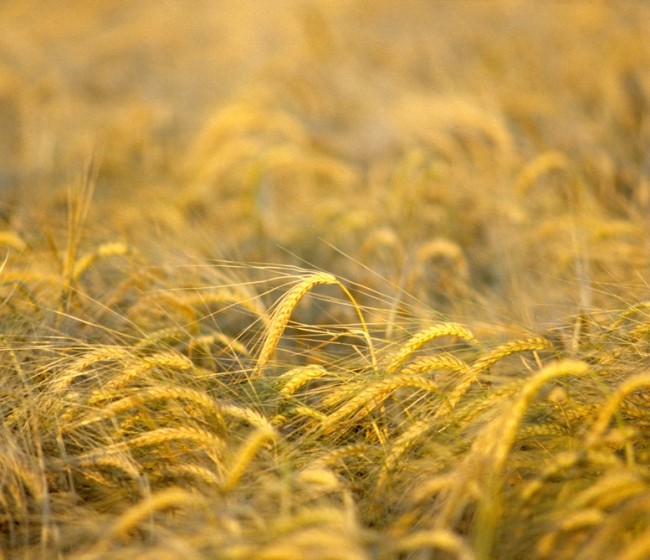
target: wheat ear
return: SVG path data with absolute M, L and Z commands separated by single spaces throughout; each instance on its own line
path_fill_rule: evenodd
M 586 438 L 587 445 L 591 447 L 597 444 L 612 418 L 618 408 L 627 395 L 641 388 L 650 386 L 650 372 L 644 372 L 633 376 L 624 381 L 609 398 L 596 421 L 592 426 Z
M 188 387 L 162 386 L 140 389 L 135 393 L 104 405 L 96 412 L 74 422 L 70 422 L 62 426 L 62 432 L 70 432 L 85 426 L 105 419 L 150 401 L 159 400 L 179 400 L 191 402 L 207 413 L 216 417 L 223 424 L 223 416 L 217 404 L 211 397 L 204 393 Z M 92 406 L 115 397 L 116 392 L 102 393 L 91 396 L 89 403 Z
M 119 517 L 109 531 L 105 539 L 108 544 L 116 539 L 120 539 L 124 537 L 134 528 L 157 512 L 172 508 L 196 508 L 197 505 L 203 505 L 204 501 L 203 497 L 196 493 L 185 490 L 175 487 L 169 487 L 145 499 L 129 509 Z
M 361 309 L 348 289 L 334 276 L 328 273 L 318 272 L 305 277 L 282 297 L 268 322 L 266 337 L 262 345 L 253 374 L 254 378 L 260 377 L 263 373 L 266 366 L 271 359 L 284 332 L 294 309 L 303 297 L 317 285 L 338 285 L 343 291 L 353 305 L 361 323 L 366 340 L 369 346 L 369 350 L 374 370 L 376 371 L 376 360 L 372 343 Z
M 322 424 L 323 429 L 328 429 L 343 419 L 351 415 L 361 408 L 365 408 L 368 413 L 375 408 L 397 389 L 403 387 L 413 387 L 440 394 L 440 390 L 434 382 L 421 376 L 411 375 L 396 375 L 376 382 L 371 385 L 347 402 L 338 409 L 325 418 Z
M 305 295 L 317 285 L 325 285 L 337 284 L 338 280 L 332 275 L 327 273 L 317 272 L 304 278 L 287 292 L 281 299 L 278 304 L 270 319 L 266 336 L 264 341 L 256 364 L 254 376 L 257 377 L 261 376 L 265 367 L 273 355 L 290 319 L 291 314 L 296 306 Z
M 454 554 L 458 560 L 475 560 L 476 557 L 466 542 L 458 535 L 446 529 L 435 529 L 431 530 L 421 530 L 407 536 L 400 538 L 396 543 L 391 546 L 393 552 L 406 553 L 426 548 L 440 550 L 446 553 Z
M 478 343 L 471 332 L 464 327 L 456 323 L 439 323 L 431 326 L 416 334 L 403 345 L 399 349 L 394 355 L 386 368 L 386 374 L 390 375 L 396 371 L 411 355 L 424 345 L 432 340 L 445 336 L 454 336 L 471 342 Z
M 500 493 L 506 461 L 516 437 L 517 432 L 528 406 L 536 396 L 541 387 L 553 379 L 566 376 L 582 376 L 587 374 L 589 367 L 584 361 L 564 360 L 547 366 L 527 381 L 507 414 L 499 417 L 489 425 L 472 447 L 480 453 L 485 453 L 486 465 L 486 479 L 483 483 L 482 498 L 479 502 L 477 513 L 476 549 L 485 557 L 490 557 L 497 529 L 501 516 L 502 506 Z
M 503 359 L 513 354 L 525 351 L 537 351 L 551 348 L 549 341 L 542 337 L 531 337 L 505 343 L 488 352 L 477 359 L 472 365 L 469 372 L 464 376 L 448 396 L 448 401 L 453 409 L 476 380 L 481 372 Z M 436 419 L 440 417 L 445 413 L 444 409 L 439 409 L 434 417 Z
M 288 398 L 312 379 L 320 378 L 328 373 L 323 367 L 319 365 L 312 364 L 310 365 L 294 368 L 280 376 L 279 380 L 282 381 L 286 380 L 279 393 L 285 398 Z
M 241 446 L 237 452 L 229 471 L 222 486 L 222 490 L 227 492 L 233 490 L 248 466 L 261 446 L 268 441 L 275 441 L 277 435 L 275 431 L 272 427 L 259 428 L 253 432 Z

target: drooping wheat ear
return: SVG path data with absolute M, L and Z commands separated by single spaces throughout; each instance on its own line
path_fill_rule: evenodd
M 85 375 L 87 369 L 91 366 L 98 363 L 106 361 L 112 361 L 126 363 L 132 361 L 133 357 L 132 353 L 127 349 L 117 346 L 103 346 L 90 351 L 78 358 L 54 379 L 49 389 L 53 393 L 57 394 L 66 390 L 73 381 L 79 376 Z
M 567 168 L 569 162 L 567 158 L 562 152 L 550 151 L 542 153 L 524 167 L 516 181 L 516 189 L 520 194 L 525 196 L 537 180 L 545 174 L 555 171 L 561 171 Z
M 348 289 L 334 276 L 328 273 L 318 272 L 305 277 L 282 297 L 268 322 L 266 337 L 261 348 L 253 374 L 254 378 L 260 377 L 263 373 L 266 366 L 272 357 L 289 321 L 291 315 L 296 306 L 305 295 L 317 285 L 338 285 L 343 291 L 353 305 L 366 335 L 366 339 L 369 345 L 369 351 L 373 367 L 376 372 L 376 360 L 372 343 L 361 309 Z
M 181 463 L 183 464 L 164 465 L 159 476 L 174 480 L 181 478 L 189 478 L 200 481 L 209 486 L 220 487 L 223 482 L 222 469 L 218 469 L 218 472 L 200 465 L 191 463 Z
M 437 355 L 422 357 L 414 360 L 399 371 L 400 375 L 406 375 L 421 374 L 429 371 L 440 370 L 449 370 L 458 373 L 468 373 L 471 367 L 465 362 L 448 353 L 441 353 Z
M 177 326 L 167 327 L 155 330 L 149 333 L 141 340 L 132 346 L 135 351 L 144 350 L 148 348 L 167 341 L 176 340 L 184 340 L 187 336 L 187 329 Z
M 629 307 L 622 313 L 617 318 L 608 328 L 607 331 L 610 332 L 614 331 L 620 327 L 626 320 L 643 310 L 650 310 L 650 301 L 642 301 L 634 304 Z
M 513 354 L 526 351 L 536 351 L 553 348 L 550 343 L 545 337 L 531 337 L 505 343 L 488 352 L 477 359 L 472 365 L 469 372 L 462 378 L 447 397 L 448 401 L 453 408 L 465 394 L 476 380 L 481 372 L 503 359 Z M 438 418 L 445 413 L 444 409 L 439 409 L 434 418 Z
M 564 360 L 547 366 L 528 380 L 506 414 L 501 415 L 488 425 L 471 447 L 484 457 L 485 467 L 482 497 L 478 504 L 476 528 L 476 549 L 486 558 L 490 557 L 502 510 L 501 499 L 501 490 L 504 471 L 508 455 L 516 438 L 517 431 L 530 404 L 544 385 L 555 378 L 569 376 L 585 376 L 590 368 L 585 362 L 573 360 Z
M 291 314 L 296 306 L 305 295 L 317 285 L 326 285 L 337 284 L 338 280 L 332 275 L 324 272 L 318 272 L 305 277 L 282 297 L 270 318 L 265 339 L 261 348 L 254 373 L 254 377 L 258 377 L 262 375 L 265 367 L 273 355 L 290 319 Z
M 127 245 L 121 242 L 110 242 L 101 244 L 96 250 L 81 257 L 75 262 L 72 272 L 72 280 L 74 281 L 78 280 L 81 276 L 93 263 L 99 259 L 114 256 L 123 256 L 129 254 L 131 251 Z
M 430 549 L 439 550 L 447 554 L 452 554 L 459 560 L 475 560 L 476 558 L 471 548 L 460 536 L 446 529 L 434 529 L 430 530 L 421 530 L 400 538 L 390 545 L 391 552 L 400 554 L 407 553 L 423 549 Z
M 221 400 L 217 400 L 216 403 L 222 413 L 238 419 L 243 420 L 251 425 L 260 429 L 273 429 L 270 421 L 261 414 L 250 408 L 234 404 Z
M 310 365 L 294 368 L 280 376 L 277 380 L 285 382 L 280 391 L 280 393 L 284 398 L 288 398 L 312 379 L 320 378 L 328 373 L 326 369 L 319 365 L 312 364 Z
M 0 246 L 7 246 L 19 252 L 21 252 L 27 249 L 27 245 L 19 235 L 13 231 L 7 230 L 2 230 L 0 233 Z
M 400 459 L 409 448 L 414 445 L 418 438 L 423 436 L 431 426 L 431 421 L 428 419 L 414 422 L 411 426 L 408 427 L 404 433 L 394 440 L 379 474 L 377 482 L 377 488 L 380 493 L 384 488 L 392 471 L 394 470 Z
M 490 457 L 491 473 L 502 473 L 508 454 L 515 439 L 518 428 L 528 407 L 542 387 L 550 381 L 557 378 L 570 376 L 579 377 L 586 375 L 589 370 L 589 365 L 585 362 L 573 360 L 563 360 L 547 366 L 527 381 L 513 405 L 509 409 L 508 414 L 498 418 L 500 426 L 495 426 L 494 432 L 489 436 L 494 445 L 494 450 Z
M 631 393 L 641 388 L 650 386 L 650 372 L 647 371 L 630 377 L 620 384 L 614 393 L 610 396 L 601 410 L 599 416 L 592 426 L 587 435 L 586 440 L 588 446 L 591 447 L 597 445 L 609 423 L 624 399 Z
M 138 389 L 135 393 L 104 405 L 98 410 L 74 422 L 70 422 L 62 426 L 62 432 L 69 432 L 110 417 L 138 406 L 149 401 L 164 400 L 177 400 L 190 402 L 209 414 L 216 417 L 223 425 L 223 416 L 216 402 L 209 396 L 203 392 L 187 387 L 162 386 Z M 107 392 L 102 391 L 92 395 L 88 402 L 89 406 L 95 406 L 108 400 L 114 399 L 116 395 L 115 391 Z
M 194 427 L 168 427 L 157 429 L 143 433 L 123 443 L 116 444 L 116 448 L 134 448 L 156 446 L 173 441 L 190 441 L 202 447 L 218 451 L 222 451 L 225 447 L 225 443 L 220 437 L 213 433 L 203 429 Z
M 3 441 L 4 449 L 0 449 L 0 473 L 2 473 L 2 491 L 0 494 L 0 502 L 6 498 L 1 494 L 9 494 L 13 499 L 15 508 L 27 506 L 28 495 L 31 495 L 35 500 L 40 501 L 45 497 L 47 490 L 43 477 L 33 470 L 32 465 L 27 464 L 27 460 L 15 446 L 14 442 L 10 441 L 8 445 Z M 10 510 L 4 510 L 3 517 L 6 512 Z
M 552 349 L 552 344 L 544 337 L 538 336 L 534 336 L 507 342 L 498 346 L 477 359 L 472 365 L 472 369 L 475 373 L 479 373 L 493 365 L 499 361 L 513 354 L 528 351 L 538 351 Z
M 326 430 L 330 429 L 340 421 L 355 414 L 359 409 L 364 408 L 364 416 L 376 408 L 392 393 L 399 388 L 406 387 L 412 387 L 435 393 L 440 394 L 440 390 L 434 382 L 421 376 L 411 375 L 396 375 L 382 379 L 373 383 L 339 408 L 326 417 L 321 426 Z
M 464 327 L 456 323 L 439 323 L 431 326 L 416 334 L 403 345 L 398 350 L 391 359 L 386 368 L 386 374 L 389 375 L 395 372 L 410 356 L 424 345 L 432 340 L 445 336 L 454 336 L 470 342 L 478 344 L 478 342 L 470 331 Z
M 238 482 L 260 447 L 268 441 L 275 441 L 277 436 L 276 432 L 271 426 L 256 429 L 244 442 L 238 450 L 227 473 L 221 489 L 227 492 L 235 488 Z
M 316 459 L 313 464 L 315 468 L 319 468 L 323 466 L 331 465 L 340 462 L 344 459 L 350 457 L 356 457 L 363 458 L 368 456 L 372 448 L 368 444 L 362 443 L 354 443 L 338 448 L 323 455 Z
M 144 521 L 151 518 L 155 513 L 172 508 L 193 508 L 200 507 L 205 505 L 205 499 L 199 494 L 195 492 L 191 492 L 177 487 L 171 487 L 160 491 L 130 508 L 117 519 L 101 543 L 108 546 L 117 539 L 122 539 L 126 537 L 128 533 Z
M 105 383 L 102 392 L 106 394 L 121 390 L 143 374 L 157 367 L 182 371 L 191 369 L 193 365 L 189 359 L 181 354 L 174 352 L 169 352 L 165 351 L 156 353 L 148 356 L 144 356 L 133 358 L 130 364 L 126 367 L 122 373 L 114 377 Z
M 492 390 L 489 394 L 485 395 L 480 399 L 470 400 L 465 404 L 459 407 L 454 410 L 454 417 L 455 421 L 465 423 L 469 422 L 478 417 L 487 410 L 495 406 L 498 401 L 511 396 L 520 391 L 526 381 L 525 379 L 518 379 L 504 386 Z
M 121 473 L 134 480 L 139 480 L 141 473 L 136 462 L 131 459 L 126 453 L 102 453 L 100 454 L 88 454 L 75 458 L 74 465 L 84 470 L 112 469 Z
M 322 422 L 326 417 L 326 415 L 319 411 L 313 408 L 307 406 L 301 405 L 302 406 L 297 406 L 290 411 L 291 415 L 299 415 L 304 416 L 315 419 Z
M 520 494 L 521 499 L 525 502 L 529 501 L 543 489 L 545 483 L 557 477 L 560 473 L 568 471 L 576 465 L 587 461 L 588 453 L 581 449 L 577 451 L 567 451 L 559 453 L 554 457 L 552 463 L 544 469 L 538 477 L 525 485 Z
M 208 351 L 210 345 L 217 343 L 226 348 L 234 355 L 246 356 L 250 356 L 250 352 L 246 346 L 238 340 L 224 333 L 216 332 L 215 333 L 194 337 L 191 338 L 188 343 L 188 348 L 190 352 L 195 348 L 200 348 Z

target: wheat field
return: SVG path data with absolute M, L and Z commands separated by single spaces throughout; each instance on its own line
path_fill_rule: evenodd
M 4 1 L 0 9 L 0 559 L 431 560 L 436 559 L 641 560 L 650 558 L 650 10 L 645 2 L 308 0 Z

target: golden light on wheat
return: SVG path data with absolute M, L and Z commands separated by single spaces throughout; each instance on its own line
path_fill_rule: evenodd
M 490 3 L 287 0 L 182 4 L 94 0 L 71 6 L 29 0 L 0 3 L 0 558 L 303 560 L 491 559 L 496 558 L 641 560 L 650 557 L 650 168 L 650 10 L 643 3 Z

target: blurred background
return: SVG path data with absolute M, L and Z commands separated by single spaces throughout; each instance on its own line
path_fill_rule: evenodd
M 579 312 L 647 296 L 650 248 L 650 6 L 644 2 L 394 1 L 383 0 L 153 1 L 90 0 L 82 2 L 6 0 L 0 4 L 0 229 L 17 234 L 32 249 L 66 233 L 66 193 L 89 173 L 96 188 L 85 234 L 89 243 L 118 240 L 137 247 L 155 262 L 181 263 L 190 258 L 227 259 L 317 267 L 396 296 L 404 291 L 424 306 L 460 316 L 547 326 Z

